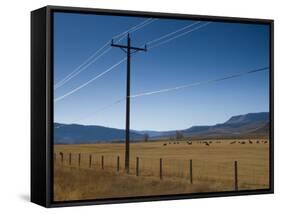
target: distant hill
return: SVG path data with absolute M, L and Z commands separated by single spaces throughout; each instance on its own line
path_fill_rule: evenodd
M 182 130 L 178 130 L 186 137 L 220 137 L 243 136 L 241 135 L 247 136 L 256 135 L 263 136 L 268 135 L 269 131 L 268 125 L 269 123 L 269 112 L 261 112 L 259 113 L 251 113 L 243 115 L 238 115 L 232 117 L 224 123 L 208 126 L 193 126 L 187 129 Z M 137 132 L 142 134 L 147 133 L 150 137 L 155 139 L 160 138 L 175 137 L 176 133 L 176 129 L 172 131 L 162 132 L 145 131 Z M 267 129 L 266 127 L 267 124 Z
M 211 126 L 195 126 L 185 130 L 181 130 L 185 137 L 186 136 L 190 137 L 201 136 L 208 137 L 223 136 L 230 137 L 228 136 L 249 135 L 253 135 L 258 133 L 260 135 L 266 135 L 269 133 L 269 129 L 264 128 L 269 122 L 269 112 L 262 112 L 260 113 L 251 113 L 243 115 L 234 116 L 232 117 L 224 123 Z
M 65 143 L 69 144 L 82 143 L 96 143 L 101 142 L 118 141 L 123 140 L 125 137 L 125 131 L 121 129 L 110 128 L 101 126 L 90 125 L 88 126 L 84 125 L 72 124 L 65 124 L 55 123 L 54 126 L 54 140 L 56 144 Z M 143 139 L 144 137 L 143 135 L 132 132 L 130 133 L 131 139 Z
M 263 112 L 259 113 L 249 113 L 244 115 L 240 115 L 231 117 L 228 121 L 225 122 L 225 124 L 238 124 L 255 123 L 265 122 L 269 121 L 269 113 L 267 112 Z
M 193 126 L 187 129 L 179 130 L 185 137 L 226 137 L 249 136 L 266 136 L 269 132 L 269 112 L 262 112 L 260 113 L 251 113 L 243 115 L 238 115 L 232 117 L 224 123 L 218 124 L 211 126 Z M 90 125 L 90 126 L 74 124 L 63 124 L 55 123 L 54 126 L 59 128 L 54 128 L 54 140 L 56 144 L 94 143 L 119 142 L 125 141 L 125 130 L 100 126 Z M 147 130 L 141 131 L 135 130 L 131 130 L 130 135 L 132 140 L 143 140 L 146 134 L 148 134 L 150 139 L 158 139 L 173 138 L 176 134 L 176 130 L 164 131 L 159 131 Z

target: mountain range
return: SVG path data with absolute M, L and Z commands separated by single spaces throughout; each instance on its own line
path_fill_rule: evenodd
M 242 115 L 233 116 L 224 123 L 212 125 L 194 126 L 186 129 L 180 130 L 159 131 L 147 130 L 142 131 L 134 130 L 130 130 L 130 136 L 133 141 L 143 140 L 147 134 L 150 139 L 158 140 L 156 139 L 175 138 L 177 132 L 179 132 L 185 137 L 198 137 L 202 138 L 209 137 L 230 137 L 253 136 L 266 136 L 269 132 L 269 112 L 261 112 L 259 113 L 250 113 Z M 100 143 L 123 142 L 125 138 L 125 130 L 121 129 L 111 128 L 102 126 L 90 125 L 68 124 L 54 123 L 54 140 L 55 144 L 65 144 L 88 143 Z

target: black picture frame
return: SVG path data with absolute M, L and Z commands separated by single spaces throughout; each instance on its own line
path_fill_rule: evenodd
M 196 15 L 178 14 L 151 12 L 99 9 L 72 7 L 51 6 L 47 6 L 31 12 L 31 201 L 45 207 L 57 207 L 83 205 L 105 204 L 168 200 L 199 198 L 249 195 L 274 193 L 274 84 L 274 21 L 267 19 L 257 19 Z M 158 196 L 107 199 L 87 200 L 57 202 L 53 202 L 53 105 L 53 12 L 80 13 L 126 16 L 153 17 L 158 18 L 181 19 L 191 19 L 195 20 L 232 22 L 268 24 L 270 27 L 270 107 L 270 153 L 269 167 L 270 171 L 270 188 L 262 190 L 249 190 L 221 192 L 199 193 Z

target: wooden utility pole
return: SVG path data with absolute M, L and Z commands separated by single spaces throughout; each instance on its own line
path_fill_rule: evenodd
M 127 40 L 127 45 L 124 45 L 114 44 L 113 38 L 112 40 L 111 45 L 113 47 L 117 47 L 123 50 L 127 55 L 127 69 L 126 88 L 126 131 L 125 150 L 125 169 L 128 174 L 129 172 L 130 152 L 130 68 L 131 54 L 140 51 L 147 51 L 146 44 L 144 48 L 140 48 L 131 46 L 131 41 L 130 36 L 128 33 Z

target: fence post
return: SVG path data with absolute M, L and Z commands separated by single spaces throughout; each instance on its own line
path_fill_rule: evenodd
M 89 158 L 89 168 L 91 168 L 92 162 L 92 155 L 90 153 Z
M 63 164 L 64 159 L 63 155 L 64 156 L 63 152 L 60 152 L 61 160 L 61 164 Z
M 101 168 L 104 169 L 104 156 L 102 154 L 101 159 Z
M 190 180 L 190 184 L 193 184 L 193 167 L 192 160 L 193 159 L 189 160 L 189 172 Z
M 79 153 L 78 158 L 78 165 L 80 168 L 81 160 L 81 153 Z
M 139 157 L 136 157 L 136 176 L 139 176 Z
M 71 153 L 69 153 L 69 165 L 71 165 Z
M 120 166 L 120 158 L 121 157 L 117 156 L 117 172 L 119 172 Z
M 160 172 L 159 173 L 161 181 L 163 177 L 162 164 L 162 158 L 160 158 Z
M 238 191 L 238 164 L 236 160 L 234 163 L 234 181 L 235 191 Z

